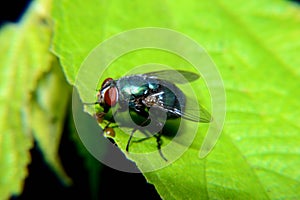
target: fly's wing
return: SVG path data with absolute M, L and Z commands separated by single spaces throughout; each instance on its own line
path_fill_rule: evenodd
M 143 74 L 150 78 L 154 78 L 169 82 L 170 83 L 164 82 L 164 84 L 169 85 L 169 87 L 173 88 L 174 91 L 177 91 L 177 95 L 176 96 L 180 97 L 179 93 L 183 93 L 178 89 L 178 91 L 177 88 L 173 83 L 183 84 L 189 82 L 195 81 L 196 80 L 200 77 L 198 74 L 191 72 L 183 70 L 163 70 L 159 71 L 156 71 Z M 199 111 L 195 112 L 195 109 L 190 109 L 184 108 L 186 109 L 181 110 L 177 108 L 172 105 L 168 105 L 167 101 L 162 103 L 164 104 L 157 105 L 157 106 L 171 114 L 177 117 L 181 117 L 184 119 L 191 120 L 189 121 L 208 123 L 212 121 L 212 118 L 208 111 L 200 105 Z M 199 116 L 195 114 L 195 113 L 199 113 Z M 182 100 L 180 101 L 184 101 L 186 100 Z
M 200 105 L 198 106 L 200 107 L 199 114 L 201 116 L 197 116 L 194 114 L 192 114 L 196 112 L 194 110 L 190 110 L 186 109 L 183 113 L 183 118 L 191 120 L 192 119 L 196 119 L 194 118 L 198 119 L 198 122 L 207 123 L 211 122 L 213 119 L 211 115 L 205 108 Z
M 159 79 L 163 81 L 164 81 L 164 83 L 168 85 L 168 84 L 173 85 L 173 83 L 182 84 L 189 82 L 191 82 L 196 80 L 201 77 L 196 73 L 183 70 L 162 70 L 158 71 L 155 71 L 142 74 L 139 75 L 144 76 L 148 78 Z M 200 116 L 195 115 L 195 109 L 186 109 L 183 111 L 173 107 L 172 105 L 167 105 L 165 101 L 163 104 L 156 105 L 156 106 L 165 111 L 177 117 L 181 117 L 190 121 L 208 123 L 212 121 L 212 117 L 211 116 L 207 110 L 201 106 L 200 105 L 200 109 L 198 112 Z M 137 76 L 135 75 L 130 75 L 133 76 Z
M 185 119 L 196 122 L 208 123 L 212 121 L 212 117 L 208 111 L 200 105 L 199 116 L 198 116 L 193 113 L 197 113 L 195 111 L 195 109 L 191 110 L 185 109 L 184 111 L 178 110 L 180 109 L 170 107 L 166 105 L 163 105 L 163 109 L 179 117 L 181 117 L 184 119 Z
M 157 71 L 146 73 L 143 74 L 150 78 L 155 78 L 167 81 L 174 83 L 183 84 L 189 82 L 191 82 L 197 80 L 200 76 L 197 74 L 196 73 L 183 70 L 160 70 L 162 71 Z

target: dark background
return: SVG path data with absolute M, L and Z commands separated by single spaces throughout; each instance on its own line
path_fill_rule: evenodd
M 32 161 L 28 168 L 29 172 L 29 176 L 26 178 L 23 193 L 19 196 L 10 197 L 12 200 L 27 199 L 67 199 L 92 199 L 91 186 L 88 177 L 88 172 L 83 163 L 84 161 L 82 157 L 78 154 L 78 150 L 73 142 L 70 138 L 70 130 L 65 128 L 59 150 L 59 154 L 66 172 L 73 179 L 73 184 L 71 187 L 67 187 L 62 183 L 45 162 L 44 158 L 36 143 L 31 151 Z M 98 195 L 99 199 L 120 199 L 120 197 L 126 199 L 161 199 L 157 193 L 153 185 L 147 183 L 143 175 L 122 172 L 115 170 L 96 162 L 97 165 L 102 165 L 99 177 Z M 18 22 L 24 12 L 29 5 L 30 1 L 28 0 L 12 0 L 1 2 L 0 10 L 0 26 L 2 27 L 5 23 L 12 22 Z M 66 119 L 66 125 L 68 125 L 68 119 Z
M 32 161 L 28 167 L 29 171 L 29 175 L 26 179 L 23 192 L 20 196 L 10 198 L 15 200 L 22 199 L 50 199 L 59 198 L 82 199 L 91 199 L 90 186 L 88 178 L 88 173 L 83 163 L 84 162 L 81 156 L 79 155 L 75 145 L 70 139 L 70 131 L 66 128 L 64 131 L 61 142 L 59 152 L 62 162 L 67 173 L 73 180 L 74 184 L 70 187 L 65 187 L 56 176 L 46 163 L 41 152 L 36 144 L 31 151 Z M 147 183 L 142 174 L 133 174 L 117 171 L 103 165 L 99 178 L 100 181 L 98 195 L 100 199 L 117 199 L 119 193 L 124 199 L 128 198 L 133 199 L 160 199 L 160 198 L 153 186 Z M 0 27 L 7 22 L 17 22 L 28 6 L 30 2 L 29 0 L 11 0 L 1 4 L 0 9 Z M 293 1 L 299 3 L 300 0 Z
M 1 1 L 0 12 L 0 25 L 3 25 L 3 23 L 8 22 L 15 22 L 19 19 L 22 14 L 26 9 L 30 1 L 28 0 L 12 0 L 10 1 L 4 1 L 6 2 Z

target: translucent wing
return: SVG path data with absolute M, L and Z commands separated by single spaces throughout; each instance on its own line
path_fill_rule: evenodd
M 191 110 L 184 109 L 186 110 L 182 111 L 175 108 L 170 107 L 164 104 L 162 108 L 170 113 L 174 114 L 176 116 L 181 117 L 184 119 L 185 119 L 196 122 L 208 123 L 212 121 L 212 117 L 208 111 L 204 108 L 201 105 L 199 111 L 195 112 L 195 109 Z M 199 113 L 199 116 L 195 114 L 195 113 Z
M 155 78 L 168 81 L 174 83 L 185 84 L 183 83 L 191 82 L 197 80 L 200 76 L 197 74 L 196 73 L 183 70 L 163 70 L 159 71 L 156 71 L 152 72 L 146 73 L 143 74 L 151 78 Z

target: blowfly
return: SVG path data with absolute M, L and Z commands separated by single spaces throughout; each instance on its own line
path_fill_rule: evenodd
M 118 107 L 112 116 L 116 116 L 118 113 L 127 111 L 135 113 L 143 119 L 139 124 L 140 127 L 146 126 L 152 120 L 158 130 L 162 130 L 164 124 L 161 116 L 165 116 L 166 120 L 180 118 L 196 122 L 200 122 L 209 123 L 211 120 L 211 116 L 205 109 L 201 107 L 201 115 L 197 116 L 193 114 L 192 110 L 187 111 L 185 108 L 186 104 L 186 95 L 174 84 L 181 84 L 194 81 L 198 79 L 199 75 L 195 73 L 182 70 L 163 70 L 147 73 L 130 75 L 122 77 L 116 80 L 111 78 L 108 78 L 104 80 L 100 89 L 97 93 L 97 100 L 94 104 L 98 104 L 103 108 L 103 112 L 96 113 L 97 120 L 101 123 L 106 115 L 112 107 L 118 106 Z M 161 156 L 165 160 L 167 160 L 161 152 L 161 139 L 162 131 L 158 131 L 155 135 L 157 143 L 157 147 Z M 126 146 L 126 151 L 129 152 L 129 146 L 134 133 L 140 128 L 132 126 L 133 130 L 132 130 Z M 108 120 L 110 121 L 105 127 L 103 131 L 108 133 L 110 135 L 115 135 L 113 128 L 109 127 L 112 120 Z

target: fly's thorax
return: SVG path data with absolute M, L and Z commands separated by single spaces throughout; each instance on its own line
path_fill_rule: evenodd
M 158 83 L 158 81 L 154 79 L 150 79 L 142 75 L 135 75 L 131 76 L 127 76 L 120 79 L 116 82 L 118 89 L 119 87 L 120 95 L 120 99 L 122 99 L 129 102 L 134 100 L 137 98 L 143 98 L 149 95 L 149 92 L 158 88 L 159 81 Z

